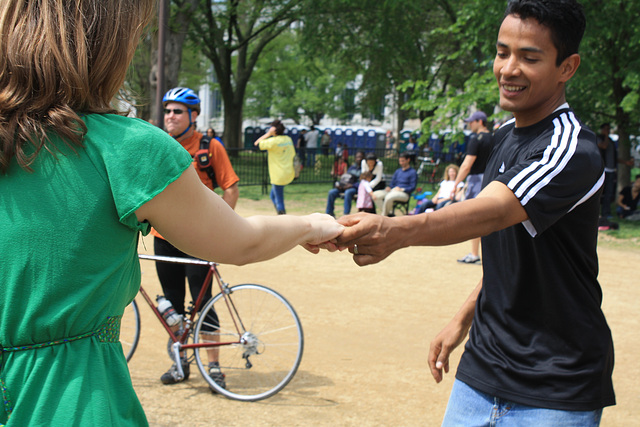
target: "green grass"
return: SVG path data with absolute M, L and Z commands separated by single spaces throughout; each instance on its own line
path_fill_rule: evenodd
M 608 230 L 599 232 L 599 243 L 623 249 L 636 249 L 640 248 L 640 221 L 627 221 L 623 219 L 612 219 L 611 221 L 619 223 L 619 230 Z
M 306 214 L 316 212 L 325 212 L 328 191 L 332 188 L 329 183 L 310 184 L 302 183 L 294 183 L 286 186 L 284 191 L 285 201 L 285 206 L 288 213 L 299 214 Z M 266 187 L 266 194 L 263 194 L 263 186 L 252 185 L 250 186 L 240 186 L 240 198 L 255 201 L 269 201 L 269 193 L 271 189 L 270 185 Z

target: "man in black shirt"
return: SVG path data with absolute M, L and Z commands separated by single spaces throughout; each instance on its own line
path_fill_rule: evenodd
M 429 214 L 391 218 L 355 215 L 339 220 L 348 227 L 338 241 L 339 246 L 348 247 L 357 265 L 367 265 L 383 260 L 396 250 L 408 246 L 453 244 L 482 235 L 483 278 L 455 316 L 431 344 L 428 361 L 433 377 L 438 383 L 449 367 L 449 356 L 469 333 L 442 425 L 494 425 L 498 418 L 506 425 L 599 425 L 603 407 L 616 404 L 611 378 L 613 367 L 613 345 L 610 331 L 601 309 L 602 291 L 597 280 L 598 268 L 596 249 L 600 197 L 605 174 L 594 133 L 581 124 L 565 101 L 565 86 L 581 64 L 578 49 L 586 25 L 582 6 L 575 0 L 510 0 L 498 34 L 494 71 L 499 87 L 501 109 L 513 112 L 514 118 L 494 133 L 494 147 L 483 176 L 483 189 L 477 198 L 448 206 Z
M 481 192 L 484 171 L 493 146 L 491 133 L 487 128 L 487 117 L 485 113 L 481 111 L 476 111 L 465 120 L 472 132 L 468 143 L 467 152 L 462 163 L 453 188 L 457 189 L 459 184 L 467 178 L 467 186 L 465 194 L 465 200 L 474 198 Z M 457 260 L 458 262 L 470 264 L 475 264 L 480 262 L 479 250 L 480 244 L 480 237 L 471 240 L 471 252 L 462 258 Z M 452 192 L 451 198 L 454 198 L 455 192 Z

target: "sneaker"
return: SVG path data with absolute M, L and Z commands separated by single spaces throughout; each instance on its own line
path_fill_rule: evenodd
M 175 384 L 184 381 L 188 379 L 190 374 L 190 367 L 188 362 L 182 361 L 182 368 L 184 375 L 184 379 L 178 379 L 178 371 L 175 362 L 168 371 L 162 375 L 160 379 L 163 384 L 168 385 Z
M 225 374 L 221 372 L 221 370 L 218 362 L 210 362 L 209 365 L 209 376 L 215 383 L 221 387 L 226 389 Z M 212 392 L 217 392 L 211 386 Z
M 462 263 L 471 264 L 475 264 L 480 262 L 480 257 L 478 256 L 474 256 L 470 254 L 467 254 L 466 256 L 461 259 L 458 259 L 457 262 Z

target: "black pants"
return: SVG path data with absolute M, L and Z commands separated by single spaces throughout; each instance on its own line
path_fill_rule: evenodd
M 605 178 L 603 187 L 603 192 L 601 198 L 601 217 L 608 218 L 606 217 L 611 216 L 611 205 L 615 199 L 616 195 L 617 173 L 615 172 L 605 172 Z
M 186 290 L 185 285 L 185 276 L 188 280 L 190 293 L 194 304 L 200 292 L 209 269 L 209 266 L 168 263 L 164 262 L 156 262 L 156 269 L 163 291 L 164 295 L 172 304 L 177 313 L 182 315 L 186 314 L 185 305 Z M 176 248 L 167 241 L 156 237 L 154 240 L 154 251 L 156 255 L 187 258 L 193 258 Z M 203 297 L 202 305 L 211 299 L 212 295 L 211 287 L 210 285 Z M 210 315 L 215 315 L 215 319 L 211 318 L 207 323 L 218 325 L 217 316 L 213 310 Z

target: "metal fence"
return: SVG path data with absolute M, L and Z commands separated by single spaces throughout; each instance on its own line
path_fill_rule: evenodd
M 229 157 L 236 174 L 240 177 L 240 186 L 261 186 L 264 194 L 268 194 L 269 178 L 267 160 L 267 153 L 263 151 L 232 148 L 227 148 Z M 332 169 L 336 161 L 335 155 L 331 154 L 318 153 L 315 157 L 315 162 L 307 166 L 303 166 L 298 176 L 292 184 L 304 184 L 325 183 L 330 184 L 335 181 L 336 177 L 332 176 Z M 418 186 L 430 185 L 432 189 L 441 181 L 443 168 L 439 165 L 457 162 L 453 159 L 448 159 L 447 153 L 432 153 L 429 162 L 422 156 L 415 155 L 413 167 L 420 171 Z M 394 150 L 379 149 L 372 150 L 383 163 L 386 179 L 390 180 L 393 173 L 399 166 L 398 161 L 398 153 Z M 353 162 L 355 152 L 350 152 L 348 164 Z

